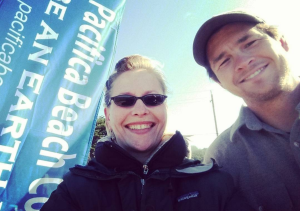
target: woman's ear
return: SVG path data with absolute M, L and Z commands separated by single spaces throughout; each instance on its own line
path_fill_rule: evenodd
M 110 126 L 109 112 L 107 107 L 104 108 L 105 119 L 105 123 L 107 135 L 111 135 L 111 130 L 112 130 Z
M 108 130 L 111 130 L 110 123 L 110 119 L 109 110 L 106 106 L 104 109 L 105 118 L 106 126 Z
M 104 108 L 104 112 L 106 120 L 107 121 L 109 121 L 109 112 L 107 107 Z

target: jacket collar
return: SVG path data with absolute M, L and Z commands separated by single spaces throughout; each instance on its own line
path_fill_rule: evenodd
M 103 164 L 107 168 L 116 172 L 132 171 L 139 175 L 143 175 L 144 170 L 143 167 L 144 164 L 141 163 L 132 156 L 126 151 L 115 143 L 111 141 L 106 141 L 104 142 L 98 142 L 95 151 L 95 157 L 97 162 Z M 159 149 L 151 158 L 147 164 L 149 170 L 148 174 L 151 174 L 155 169 L 169 168 L 177 166 L 181 164 L 185 157 L 187 153 L 187 147 L 185 142 L 180 132 L 176 131 L 176 134 Z
M 130 174 L 138 175 L 142 178 L 144 178 L 143 171 L 143 164 L 138 161 L 116 144 L 110 141 L 103 142 L 98 142 L 95 153 L 96 157 L 89 162 L 87 166 L 82 166 L 78 165 L 70 170 L 72 173 L 89 178 L 101 180 L 110 180 L 116 178 L 123 178 Z M 147 165 L 148 165 L 149 171 L 147 175 L 149 175 L 153 178 L 164 180 L 170 177 L 178 178 L 187 177 L 209 171 L 218 168 L 215 162 L 208 165 L 202 165 L 200 161 L 196 160 L 191 160 L 186 158 L 187 149 L 186 144 L 182 136 L 178 131 L 177 133 L 155 153 Z

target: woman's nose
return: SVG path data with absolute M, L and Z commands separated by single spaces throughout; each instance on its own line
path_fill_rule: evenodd
M 149 112 L 148 108 L 141 99 L 138 99 L 132 109 L 132 115 L 137 115 L 139 116 L 148 114 Z

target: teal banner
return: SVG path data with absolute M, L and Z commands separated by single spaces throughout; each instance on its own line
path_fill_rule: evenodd
M 115 50 L 118 31 L 124 9 L 125 0 L 1 0 L 0 5 L 0 94 L 0 210 L 39 210 L 43 204 L 61 181 L 64 174 L 76 164 L 86 165 L 100 102 L 102 97 L 104 84 L 113 65 L 112 63 Z

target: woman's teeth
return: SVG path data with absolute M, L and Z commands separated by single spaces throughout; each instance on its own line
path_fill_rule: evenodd
M 137 130 L 146 129 L 150 128 L 152 124 L 142 124 L 138 125 L 128 125 L 129 130 L 130 129 Z

